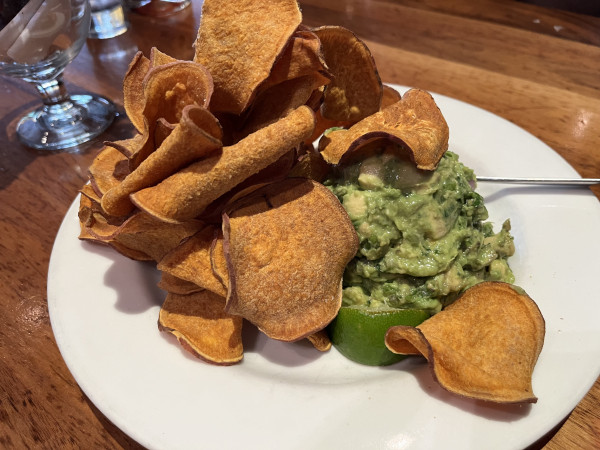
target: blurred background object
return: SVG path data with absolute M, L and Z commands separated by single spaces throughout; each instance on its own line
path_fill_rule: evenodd
M 91 9 L 91 20 L 89 38 L 96 39 L 106 39 L 121 35 L 127 31 L 128 25 L 121 0 L 89 0 Z
M 190 4 L 190 0 L 125 0 L 128 8 L 134 12 L 146 15 L 159 17 L 173 14 L 185 8 Z

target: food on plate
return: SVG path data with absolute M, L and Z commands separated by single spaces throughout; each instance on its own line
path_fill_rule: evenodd
M 448 391 L 468 397 L 502 403 L 537 402 L 533 393 L 531 380 L 533 371 L 544 342 L 545 324 L 539 308 L 523 290 L 503 282 L 485 282 L 476 285 L 465 291 L 452 305 L 416 327 L 395 326 L 390 328 L 385 337 L 386 346 L 395 353 L 423 355 L 428 361 L 435 379 Z
M 351 30 L 338 26 L 324 26 L 313 30 L 321 42 L 324 59 L 333 76 L 332 81 L 325 87 L 321 112 L 324 118 L 342 121 L 356 122 L 379 111 L 381 103 L 383 87 L 373 58 L 367 46 Z
M 341 279 L 345 266 L 356 253 L 358 241 L 353 227 L 341 205 L 326 187 L 311 180 L 291 178 L 265 186 L 232 206 L 230 212 L 224 213 L 224 236 L 223 247 L 228 265 L 229 283 L 226 311 L 242 316 L 254 324 L 269 337 L 284 341 L 296 341 L 323 329 L 336 315 L 341 305 Z
M 349 359 L 364 365 L 379 366 L 386 366 L 401 361 L 406 356 L 393 353 L 386 348 L 384 340 L 387 329 L 400 324 L 414 326 L 418 325 L 431 316 L 427 310 L 415 309 L 383 308 L 371 308 L 364 306 L 342 306 L 336 317 L 328 327 L 332 343 L 339 352 Z
M 185 349 L 204 360 L 221 365 L 230 365 L 238 362 L 243 358 L 242 325 L 243 319 L 239 316 L 230 315 L 224 312 L 225 298 L 204 289 L 203 291 L 186 295 L 168 294 L 159 314 L 159 328 L 176 336 Z
M 242 326 L 255 326 L 269 338 L 290 342 L 306 339 L 319 351 L 328 351 L 333 344 L 351 359 L 368 364 L 387 364 L 403 358 L 386 348 L 385 333 L 400 324 L 425 328 L 461 293 L 470 299 L 470 286 L 486 280 L 514 281 L 506 260 L 514 251 L 509 224 L 494 234 L 481 197 L 472 190 L 474 176 L 448 148 L 449 129 L 431 94 L 415 88 L 402 93 L 382 83 L 368 46 L 347 28 L 326 26 L 314 29 L 304 25 L 296 0 L 245 0 L 233 3 L 204 0 L 193 61 L 178 60 L 153 47 L 149 55 L 135 54 L 123 81 L 124 107 L 135 131 L 130 138 L 105 144 L 89 169 L 89 183 L 82 188 L 79 213 L 81 239 L 108 245 L 131 259 L 155 262 L 162 275 L 159 285 L 167 294 L 158 316 L 159 329 L 174 335 L 185 350 L 212 364 L 236 364 L 243 360 Z M 477 316 L 495 330 L 504 326 L 484 308 L 503 301 L 495 293 L 492 300 L 478 299 Z M 468 321 L 460 327 L 466 341 L 472 338 L 472 317 L 453 313 L 452 317 Z M 398 354 L 395 340 L 387 343 Z
M 513 282 L 514 278 L 506 259 L 515 252 L 508 220 L 497 234 L 493 231 L 483 199 L 471 186 L 474 179 L 473 172 L 460 163 L 456 154 L 446 151 L 435 171 L 418 170 L 402 149 L 392 143 L 372 150 L 365 158 L 346 166 L 339 166 L 325 183 L 339 199 L 349 215 L 359 236 L 360 246 L 356 256 L 347 267 L 344 277 L 344 305 L 377 308 L 423 309 L 433 314 L 438 312 L 460 292 L 478 282 L 488 280 Z
M 418 89 L 412 89 L 405 93 L 400 100 L 369 116 L 347 129 L 333 129 L 319 141 L 319 149 L 327 162 L 334 164 L 340 164 L 343 158 L 354 157 L 361 148 L 372 146 L 382 141 L 394 142 L 410 152 L 412 159 L 418 169 L 433 171 L 448 148 L 449 131 L 445 119 L 429 93 Z
M 206 67 L 212 76 L 215 88 L 211 109 L 215 111 L 240 114 L 246 109 L 256 94 L 258 88 L 268 77 L 275 62 L 302 21 L 302 17 L 297 0 L 246 0 L 235 2 L 208 1 L 203 3 L 201 20 L 196 41 L 194 61 Z

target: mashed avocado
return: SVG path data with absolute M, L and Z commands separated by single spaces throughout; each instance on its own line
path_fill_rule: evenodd
M 389 149 L 340 170 L 325 183 L 342 203 L 355 227 L 360 241 L 359 252 L 347 267 L 344 275 L 343 306 L 361 305 L 371 308 L 413 308 L 426 310 L 433 314 L 455 299 L 461 291 L 483 280 L 514 282 L 514 277 L 506 259 L 515 252 L 508 219 L 503 225 L 501 231 L 495 234 L 491 223 L 484 221 L 489 217 L 482 197 L 473 190 L 474 172 L 459 162 L 457 154 L 447 151 L 434 172 L 420 171 L 413 164 Z

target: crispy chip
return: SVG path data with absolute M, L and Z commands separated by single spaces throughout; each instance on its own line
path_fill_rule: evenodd
M 143 80 L 151 66 L 150 60 L 144 56 L 142 52 L 138 51 L 132 60 L 124 77 L 123 84 L 124 108 L 127 116 L 139 133 L 142 133 L 144 129 L 144 121 L 143 112 L 145 104 L 145 99 L 143 89 L 141 88 Z
M 205 108 L 194 105 L 188 105 L 183 110 L 180 122 L 157 150 L 153 152 L 132 172 L 119 184 L 109 190 L 102 199 L 102 206 L 107 213 L 116 216 L 126 215 L 134 209 L 133 205 L 129 199 L 130 194 L 146 187 L 156 184 L 186 165 L 199 158 L 215 151 L 221 147 L 222 131 L 217 119 Z
M 150 65 L 151 68 L 179 61 L 177 59 L 161 51 L 157 47 L 152 47 L 150 51 L 150 57 L 149 55 Z
M 215 276 L 213 272 L 211 257 L 211 250 L 213 243 L 217 238 L 220 230 L 213 226 L 206 226 L 197 233 L 188 238 L 164 256 L 158 265 L 158 269 L 171 275 L 190 282 L 224 297 L 226 296 L 227 292 L 220 279 Z
M 166 272 L 162 272 L 160 280 L 157 285 L 161 289 L 173 294 L 186 295 L 199 292 L 205 289 L 189 281 L 184 280 L 176 277 Z
M 156 148 L 160 147 L 164 141 L 173 131 L 176 128 L 177 124 L 172 124 L 167 121 L 163 118 L 159 118 L 156 123 L 154 135 L 154 144 Z
M 384 341 L 391 352 L 402 354 L 421 354 L 427 358 L 435 379 L 448 391 L 467 397 L 503 403 L 537 402 L 532 390 L 532 374 L 543 345 L 545 329 L 544 320 L 537 306 L 530 297 L 506 283 L 496 282 L 483 282 L 465 291 L 453 304 L 415 328 L 400 326 L 389 328 Z
M 445 120 L 431 95 L 423 90 L 411 89 L 404 94 L 402 100 L 366 118 L 354 125 L 350 129 L 335 130 L 322 137 L 319 143 L 319 149 L 327 162 L 334 164 L 343 163 L 342 158 L 377 140 L 384 139 L 398 144 L 408 150 L 417 167 L 424 170 L 434 170 L 448 147 L 449 130 Z
M 240 201 L 229 215 L 224 214 L 223 232 L 225 256 L 228 264 L 229 284 L 226 311 L 239 315 L 253 323 L 270 338 L 286 341 L 294 341 L 308 336 L 324 328 L 335 316 L 341 304 L 341 281 L 344 268 L 357 251 L 358 237 L 345 211 L 335 196 L 321 184 L 306 179 L 287 179 L 266 186 Z
M 314 32 L 306 30 L 297 30 L 277 59 L 268 78 L 260 87 L 261 91 L 282 82 L 305 76 L 310 76 L 316 80 L 315 85 L 322 86 L 330 82 L 332 76 L 329 72 L 325 63 L 321 50 L 321 42 Z
M 184 108 L 189 105 L 208 107 L 213 90 L 213 83 L 211 75 L 202 65 L 189 61 L 177 61 L 149 68 L 143 83 L 144 109 L 142 114 L 144 123 L 141 140 L 129 157 L 131 171 L 140 165 L 156 148 L 154 139 L 156 131 L 157 122 L 161 119 L 171 124 L 178 124 L 181 118 Z
M 307 336 L 307 338 L 313 345 L 316 349 L 322 352 L 328 351 L 332 348 L 332 343 L 326 330 L 321 330 L 311 335 Z
M 275 61 L 302 20 L 300 9 L 296 0 L 241 0 L 234 2 L 225 2 L 217 0 L 204 0 L 202 8 L 201 20 L 196 41 L 194 61 L 201 63 L 208 69 L 214 78 L 215 88 L 214 96 L 210 106 L 211 110 L 239 114 L 245 110 L 255 94 L 257 88 L 269 75 Z
M 380 109 L 384 109 L 389 106 L 401 100 L 402 96 L 397 90 L 388 85 L 383 85 L 383 92 Z
M 159 314 L 159 329 L 173 334 L 184 348 L 196 356 L 210 363 L 221 365 L 230 365 L 239 362 L 243 357 L 243 348 L 241 336 L 243 322 L 242 318 L 230 315 L 224 312 L 225 299 L 209 291 L 203 291 L 188 295 L 168 294 Z
M 300 77 L 285 81 L 273 86 L 266 90 L 261 92 L 254 101 L 242 131 L 237 135 L 242 138 L 266 126 L 275 122 L 300 106 L 306 104 L 314 90 L 319 87 L 320 80 L 312 75 L 306 75 Z
M 178 245 L 181 241 L 197 232 L 204 225 L 197 221 L 190 221 L 178 224 L 168 224 L 157 220 L 153 217 L 142 212 L 136 212 L 123 223 L 109 238 L 121 246 L 126 247 L 132 250 L 143 252 L 157 262 L 161 260 L 167 253 Z
M 345 28 L 337 26 L 324 26 L 313 30 L 321 41 L 323 54 L 326 64 L 333 76 L 333 81 L 326 86 L 324 94 L 324 100 L 321 110 L 324 118 L 336 120 L 356 122 L 380 110 L 382 94 L 382 83 L 372 56 L 367 46 L 351 31 Z
M 112 146 L 106 145 L 101 150 L 92 163 L 88 170 L 91 186 L 100 197 L 109 190 L 120 183 L 128 173 L 128 167 L 127 158 L 118 150 Z
M 309 107 L 301 106 L 282 119 L 250 135 L 233 146 L 226 147 L 220 152 L 188 166 L 155 186 L 141 190 L 131 195 L 132 201 L 141 209 L 164 221 L 176 222 L 188 220 L 197 217 L 212 202 L 252 175 L 276 161 L 291 149 L 297 146 L 312 134 L 314 126 L 314 116 Z

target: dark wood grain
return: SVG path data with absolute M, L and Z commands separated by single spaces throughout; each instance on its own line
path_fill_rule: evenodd
M 42 153 L 20 146 L 15 136 L 15 124 L 20 115 L 39 102 L 33 88 L 17 80 L 0 78 L 0 448 L 140 448 L 137 444 L 108 421 L 83 394 L 63 362 L 54 340 L 47 310 L 46 278 L 53 241 L 62 219 L 87 177 L 87 168 L 105 140 L 116 140 L 130 136 L 134 130 L 122 113 L 122 79 L 132 57 L 139 49 L 147 54 L 152 46 L 181 59 L 191 58 L 202 2 L 194 0 L 191 7 L 173 16 L 161 19 L 130 14 L 131 28 L 126 34 L 106 41 L 89 41 L 75 61 L 66 69 L 65 78 L 70 92 L 96 92 L 111 98 L 120 107 L 122 116 L 99 138 L 70 152 Z M 369 45 L 384 81 L 422 88 L 465 101 L 488 110 L 528 130 L 562 155 L 584 177 L 600 177 L 600 19 L 511 1 L 373 0 L 308 0 L 301 3 L 306 25 L 338 24 L 354 30 Z M 563 449 L 568 448 L 600 448 L 600 380 L 561 425 L 531 448 Z M 600 198 L 600 188 L 593 189 Z

